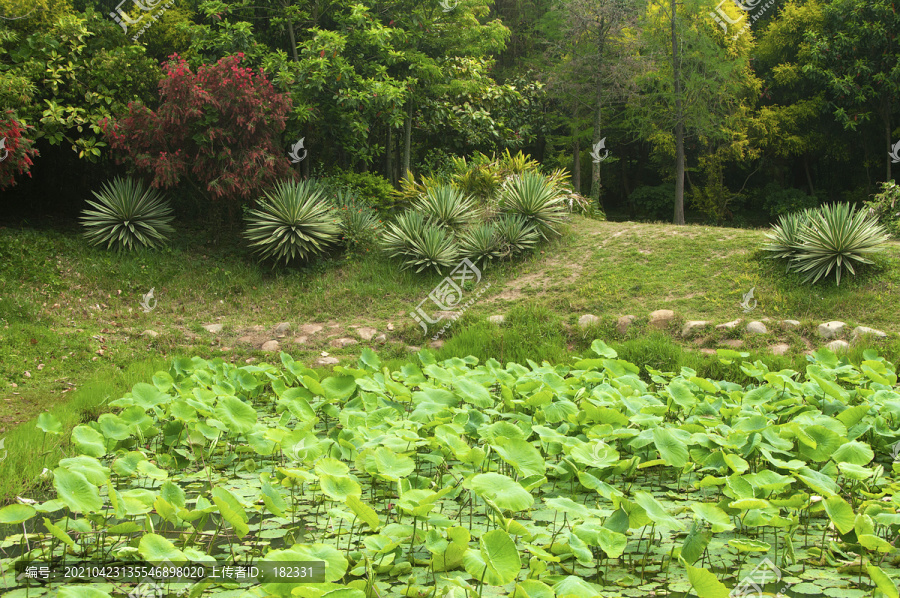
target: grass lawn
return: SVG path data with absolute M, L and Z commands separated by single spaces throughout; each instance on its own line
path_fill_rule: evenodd
M 182 230 L 166 251 L 121 255 L 87 246 L 77 230 L 4 229 L 0 230 L 0 432 L 11 455 L 25 455 L 25 438 L 43 446 L 29 422 L 44 410 L 57 409 L 65 423 L 96 415 L 107 396 L 120 394 L 176 356 L 220 357 L 228 361 L 277 360 L 279 352 L 261 352 L 262 342 L 275 340 L 297 360 L 312 365 L 324 353 L 354 364 L 362 346 L 372 346 L 390 368 L 409 358 L 408 346 L 428 343 L 409 314 L 443 278 L 404 272 L 375 253 L 320 261 L 303 269 L 272 269 L 257 264 L 241 242 L 215 246 L 204 230 Z M 717 358 L 696 352 L 739 340 L 755 357 L 777 341 L 791 345 L 787 356 L 767 359 L 780 367 L 803 367 L 805 352 L 823 345 L 814 328 L 823 321 L 837 320 L 898 333 L 896 306 L 900 297 L 900 244 L 893 243 L 872 267 L 836 287 L 832 279 L 809 287 L 759 251 L 765 231 L 695 226 L 601 222 L 574 216 L 563 237 L 525 261 L 485 267 L 481 285 L 492 285 L 448 331 L 437 356 L 466 355 L 525 363 L 526 358 L 568 361 L 573 353 L 585 352 L 595 337 L 615 345 L 623 359 L 657 368 L 694 367 L 716 374 Z M 731 331 L 708 329 L 693 339 L 680 339 L 680 322 L 705 319 L 717 324 L 736 319 L 769 319 L 770 334 L 750 337 L 741 326 Z M 677 318 L 668 331 L 650 333 L 647 314 L 656 309 L 674 309 Z M 896 362 L 900 349 L 896 336 L 879 343 L 885 356 Z M 387 336 L 384 342 L 362 340 L 354 327 L 370 327 Z M 739 302 L 753 286 L 758 308 L 744 315 Z M 637 315 L 634 325 L 622 336 L 614 328 L 618 316 Z M 147 314 L 140 308 L 141 297 L 153 287 L 157 306 Z M 585 331 L 577 327 L 577 319 L 588 312 L 601 320 Z M 781 328 L 779 319 L 799 319 L 804 325 L 791 331 Z M 11 487 L 0 488 L 1 498 L 27 482 L 24 472 Z M 508 318 L 500 328 L 485 319 L 497 313 Z M 13 459 L 0 463 L 0 479 L 7 479 Z M 292 328 L 280 339 L 273 330 L 281 321 Z M 336 349 L 337 338 L 353 338 L 359 343 Z M 306 335 L 301 328 L 305 324 L 321 324 L 322 330 Z M 222 331 L 213 335 L 202 326 L 222 323 Z

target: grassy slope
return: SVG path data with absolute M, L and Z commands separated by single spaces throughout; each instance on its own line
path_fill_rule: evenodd
M 0 437 L 8 436 L 7 449 L 22 432 L 11 429 L 62 403 L 68 406 L 57 412 L 70 423 L 107 394 L 120 394 L 148 364 L 161 363 L 175 355 L 219 356 L 234 361 L 251 358 L 277 360 L 277 355 L 258 350 L 277 322 L 290 321 L 294 331 L 279 341 L 298 360 L 312 363 L 323 351 L 354 362 L 364 344 L 334 350 L 328 336 L 357 337 L 351 326 L 371 326 L 388 335 L 387 345 L 372 345 L 389 367 L 406 358 L 408 344 L 422 345 L 422 333 L 408 314 L 442 278 L 398 272 L 396 266 L 371 253 L 358 258 L 325 261 L 304 270 L 271 270 L 258 266 L 240 246 L 216 247 L 206 243 L 202 231 L 187 231 L 165 252 L 121 256 L 86 246 L 76 231 L 64 232 L 0 229 L 0 418 Z M 742 338 L 751 351 L 783 340 L 793 347 L 789 356 L 771 361 L 779 367 L 802 367 L 804 351 L 822 344 L 813 334 L 816 323 L 834 319 L 899 332 L 895 306 L 900 298 L 900 244 L 893 243 L 876 266 L 836 287 L 832 281 L 810 288 L 758 252 L 764 231 L 694 226 L 598 222 L 575 217 L 564 238 L 527 261 L 486 268 L 482 283 L 492 287 L 450 330 L 441 356 L 465 354 L 522 362 L 531 359 L 567 360 L 571 352 L 585 352 L 594 337 L 626 343 L 616 345 L 624 359 L 665 369 L 688 365 L 716 376 L 718 362 L 680 348 L 718 347 L 727 338 Z M 675 325 L 668 334 L 647 335 L 647 313 L 658 308 L 673 309 L 680 320 L 707 319 L 717 323 L 744 317 L 739 301 L 752 286 L 759 303 L 752 318 L 795 318 L 805 323 L 798 331 L 785 331 L 772 322 L 770 336 L 750 338 L 739 331 L 709 331 L 693 341 L 680 341 Z M 292 343 L 300 324 L 323 323 L 327 328 L 301 345 Z M 615 332 L 615 320 L 625 313 L 639 317 L 624 339 Z M 585 312 L 601 317 L 599 326 L 583 332 L 574 323 Z M 148 315 L 139 308 L 139 300 L 153 286 L 158 306 Z M 508 315 L 502 331 L 484 320 L 490 314 Z M 208 334 L 201 325 L 219 322 L 225 326 L 220 335 Z M 900 355 L 900 343 L 892 339 L 886 348 L 890 359 Z M 146 328 L 160 333 L 155 339 L 139 335 Z M 256 346 L 236 340 L 249 334 Z M 24 454 L 24 444 L 9 454 Z M 80 398 L 68 405 L 74 390 Z

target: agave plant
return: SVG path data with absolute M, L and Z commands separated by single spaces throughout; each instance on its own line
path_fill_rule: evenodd
M 788 260 L 794 257 L 801 245 L 800 232 L 808 224 L 811 210 L 802 210 L 780 216 L 778 222 L 772 227 L 772 231 L 764 235 L 772 241 L 763 245 L 762 250 L 772 252 L 770 259 L 782 258 Z M 789 260 L 786 269 L 790 270 L 792 264 Z
M 478 216 L 474 200 L 469 196 L 464 195 L 462 191 L 450 185 L 438 185 L 427 188 L 425 194 L 419 198 L 414 207 L 425 215 L 431 223 L 455 231 L 459 230 L 474 220 Z
M 443 229 L 428 223 L 421 213 L 411 210 L 399 215 L 395 222 L 388 225 L 382 238 L 382 248 L 389 257 L 401 260 L 402 264 L 401 269 L 416 267 L 417 273 L 432 266 L 439 274 L 442 268 L 452 266 L 458 258 L 459 251 L 453 236 Z
M 251 246 L 261 259 L 284 260 L 285 264 L 298 257 L 304 259 L 320 254 L 339 240 L 341 230 L 332 206 L 326 201 L 323 191 L 312 181 L 283 181 L 276 184 L 272 192 L 265 192 L 266 199 L 260 200 L 260 209 L 250 209 L 247 216 L 248 228 L 244 235 L 251 242 Z
M 373 241 L 377 236 L 380 225 L 378 213 L 367 204 L 359 200 L 353 193 L 343 190 L 335 192 L 334 205 L 340 220 L 340 226 L 344 243 L 347 247 L 355 248 Z
M 810 213 L 808 223 L 800 229 L 798 234 L 801 244 L 793 258 L 795 271 L 806 274 L 805 281 L 815 283 L 835 270 L 836 284 L 839 285 L 844 267 L 855 276 L 854 261 L 857 265 L 873 263 L 867 256 L 883 251 L 885 242 L 889 239 L 888 231 L 865 211 L 857 211 L 847 203 L 824 205 Z
M 461 254 L 475 263 L 488 263 L 501 255 L 500 240 L 495 223 L 484 223 L 466 231 L 460 236 L 459 245 Z
M 501 256 L 509 257 L 530 251 L 534 248 L 540 238 L 534 227 L 524 217 L 516 215 L 504 215 L 496 223 L 496 229 Z
M 169 224 L 173 220 L 171 209 L 159 191 L 145 187 L 143 182 L 128 178 L 117 177 L 110 182 L 105 183 L 100 193 L 92 192 L 99 202 L 89 201 L 86 202 L 95 209 L 82 211 L 81 223 L 85 228 L 85 236 L 92 245 L 106 244 L 107 249 L 114 247 L 118 250 L 129 250 L 142 247 L 151 248 L 159 246 L 167 240 L 167 234 L 175 231 Z
M 532 225 L 540 236 L 545 239 L 559 234 L 558 227 L 562 222 L 565 211 L 565 205 L 562 196 L 556 186 L 545 176 L 539 173 L 527 171 L 510 179 L 504 185 L 501 198 L 501 208 L 506 212 L 522 216 Z

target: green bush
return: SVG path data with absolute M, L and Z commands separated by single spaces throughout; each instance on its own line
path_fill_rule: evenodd
M 266 199 L 260 200 L 258 209 L 249 209 L 246 218 L 248 225 L 245 237 L 252 242 L 251 246 L 261 259 L 283 260 L 286 264 L 295 258 L 306 259 L 319 255 L 339 241 L 341 229 L 334 209 L 327 200 L 323 191 L 313 180 L 303 181 L 282 181 L 277 184 L 272 192 L 265 192 Z
M 381 229 L 381 222 L 377 211 L 367 204 L 359 200 L 352 192 L 344 191 L 339 191 L 334 195 L 333 203 L 339 217 L 339 222 L 341 230 L 343 244 L 351 251 L 357 251 L 362 248 L 374 244 Z
M 501 256 L 500 237 L 495 223 L 483 223 L 463 232 L 459 239 L 460 254 L 474 263 L 485 265 Z
M 147 188 L 141 180 L 117 177 L 110 182 L 105 183 L 101 192 L 92 192 L 99 202 L 86 201 L 94 210 L 82 210 L 81 223 L 85 228 L 85 236 L 92 245 L 106 244 L 107 249 L 130 250 L 137 248 L 151 248 L 163 245 L 167 240 L 166 234 L 175 231 L 169 224 L 173 220 L 171 208 L 158 190 Z
M 353 192 L 360 199 L 368 204 L 377 208 L 390 208 L 394 204 L 392 197 L 394 189 L 388 180 L 378 174 L 372 173 L 340 172 L 321 179 L 323 183 L 331 187 Z
M 892 180 L 881 183 L 882 192 L 875 195 L 872 200 L 866 202 L 864 206 L 870 215 L 876 218 L 887 230 L 893 237 L 900 238 L 900 187 Z
M 634 190 L 628 197 L 628 201 L 635 216 L 639 219 L 655 221 L 671 221 L 673 216 L 675 192 L 675 183 L 666 183 L 655 186 L 641 186 Z
M 402 214 L 392 223 L 387 226 L 381 240 L 382 248 L 388 256 L 401 261 L 401 270 L 416 267 L 416 273 L 432 267 L 439 273 L 445 268 L 456 264 L 459 256 L 459 249 L 452 234 L 436 225 L 430 224 L 422 213 L 410 210 Z
M 810 208 L 815 208 L 819 206 L 820 202 L 818 197 L 810 195 L 796 188 L 782 188 L 776 183 L 770 183 L 758 192 L 757 205 L 762 204 L 770 217 L 774 218 L 782 215 L 796 212 Z
M 504 184 L 501 194 L 501 210 L 506 213 L 519 215 L 525 218 L 528 223 L 532 225 L 540 236 L 545 239 L 559 234 L 559 228 L 565 214 L 565 206 L 561 193 L 551 179 L 539 173 L 527 171 L 510 179 Z
M 540 239 L 538 232 L 524 217 L 513 214 L 500 216 L 496 223 L 496 227 L 501 257 L 510 258 L 533 250 Z
M 805 275 L 805 281 L 814 283 L 834 272 L 838 286 L 844 269 L 855 275 L 854 264 L 871 264 L 870 255 L 882 251 L 889 236 L 885 228 L 865 210 L 857 211 L 847 203 L 824 205 L 818 208 L 783 217 L 767 236 L 774 242 L 763 245 L 763 249 L 772 252 L 774 257 L 788 260 L 787 268 Z
M 414 205 L 414 209 L 424 214 L 430 223 L 455 231 L 460 230 L 478 218 L 478 212 L 474 200 L 469 196 L 464 195 L 462 191 L 450 185 L 430 186 Z

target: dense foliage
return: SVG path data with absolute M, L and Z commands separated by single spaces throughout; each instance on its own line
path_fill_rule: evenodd
M 768 370 L 762 362 L 737 362 L 743 354 L 720 350 L 721 360 L 749 383 L 700 378 L 690 369 L 666 373 L 628 363 L 600 341 L 593 342 L 594 356 L 563 365 L 480 362 L 472 356 L 437 362 L 429 352 L 391 372 L 366 348 L 356 368 L 339 368 L 323 379 L 282 352 L 283 369 L 268 364 L 237 367 L 219 360 L 181 359 L 109 404 L 115 410 L 72 430 L 75 453 L 52 471 L 54 497 L 0 508 L 0 522 L 30 525 L 41 519 L 47 529 L 8 536 L 3 547 L 20 546 L 21 556 L 3 558 L 4 564 L 64 556 L 180 564 L 208 560 L 323 561 L 324 584 L 261 583 L 250 590 L 256 596 L 328 595 L 349 597 L 449 595 L 596 596 L 694 593 L 706 597 L 724 597 L 766 558 L 782 583 L 801 593 L 896 594 L 893 541 L 900 526 L 894 447 L 900 438 L 900 397 L 895 366 L 868 350 L 861 364 L 850 364 L 824 349 L 811 357 L 805 372 Z M 227 588 L 216 581 L 162 589 L 211 596 Z M 97 583 L 90 588 L 95 598 L 124 595 L 120 587 Z M 59 423 L 46 413 L 37 424 L 42 433 L 59 434 Z

